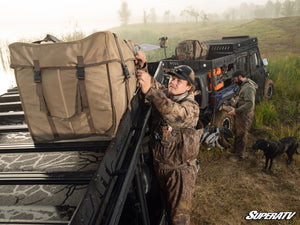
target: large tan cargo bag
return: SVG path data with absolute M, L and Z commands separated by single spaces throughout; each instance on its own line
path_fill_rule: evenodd
M 184 40 L 179 43 L 176 48 L 175 51 L 176 58 L 179 60 L 205 60 L 207 56 L 209 46 L 197 40 Z
M 86 137 L 94 135 L 99 136 L 105 136 L 111 138 L 115 136 L 121 118 L 128 107 L 136 89 L 136 81 L 134 59 L 134 46 L 132 42 L 126 42 L 110 32 L 97 32 L 79 41 L 44 44 L 14 43 L 9 46 L 11 57 L 11 66 L 14 70 L 22 105 L 27 123 L 34 142 L 45 142 Z

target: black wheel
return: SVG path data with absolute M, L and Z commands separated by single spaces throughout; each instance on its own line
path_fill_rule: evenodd
M 232 132 L 233 130 L 234 124 L 234 120 L 232 115 L 229 115 L 227 111 L 223 110 L 216 112 L 213 124 L 217 127 L 223 127 L 231 130 Z
M 269 100 L 272 98 L 274 91 L 274 84 L 272 80 L 267 79 L 265 82 L 264 93 L 264 99 Z

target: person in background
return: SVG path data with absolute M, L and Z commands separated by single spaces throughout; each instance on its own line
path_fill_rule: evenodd
M 154 169 L 167 205 L 167 214 L 169 225 L 191 225 L 190 216 L 192 197 L 194 192 L 197 173 L 196 159 L 200 148 L 200 138 L 202 133 L 202 129 L 195 129 L 198 121 L 200 108 L 194 98 L 193 91 L 194 89 L 193 84 L 195 75 L 193 70 L 189 66 L 183 65 L 175 67 L 172 71 L 168 72 L 170 76 L 168 88 L 157 82 L 147 71 L 146 58 L 144 52 L 138 51 L 136 55 L 141 69 L 137 71 L 137 79 L 146 101 L 148 101 L 153 105 L 152 110 L 152 117 L 150 126 L 151 134 L 151 147 L 153 155 L 153 161 Z
M 243 72 L 239 70 L 234 73 L 233 76 L 234 82 L 238 85 L 237 94 L 236 99 L 235 97 L 232 110 L 227 113 L 234 116 L 235 131 L 235 135 L 234 148 L 231 152 L 235 155 L 230 157 L 230 161 L 236 161 L 244 159 L 245 157 L 246 148 L 248 140 L 248 133 L 251 127 L 253 121 L 254 115 L 255 103 L 255 99 L 257 84 L 252 80 L 247 78 Z

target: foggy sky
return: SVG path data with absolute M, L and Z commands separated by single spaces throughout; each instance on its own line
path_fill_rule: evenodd
M 56 0 L 45 1 L 35 0 L 11 0 L 7 1 L 1 1 L 0 10 L 0 40 L 7 39 L 15 41 L 21 38 L 30 38 L 38 36 L 36 35 L 44 36 L 45 33 L 62 34 L 77 29 L 86 32 L 105 30 L 120 25 L 118 13 L 122 0 Z M 200 12 L 202 10 L 207 13 L 222 13 L 228 8 L 238 8 L 242 2 L 264 5 L 267 0 L 176 0 L 169 1 L 159 0 L 126 0 L 131 14 L 129 23 L 142 23 L 144 9 L 149 12 L 151 8 L 155 8 L 156 15 L 163 15 L 165 11 L 170 10 L 171 14 L 179 17 L 181 11 L 189 7 L 191 7 Z

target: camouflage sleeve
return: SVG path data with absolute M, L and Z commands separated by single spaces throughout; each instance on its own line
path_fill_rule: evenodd
M 255 102 L 255 89 L 251 87 L 245 89 L 244 98 L 245 104 L 244 104 L 240 107 L 235 109 L 236 114 L 237 113 L 241 113 L 245 112 L 249 110 L 254 106 Z
M 197 104 L 189 101 L 183 101 L 182 103 L 178 103 L 174 101 L 167 97 L 165 93 L 160 89 L 155 89 L 153 86 L 146 94 L 146 99 L 150 101 L 156 108 L 169 125 L 173 127 L 186 128 L 191 128 L 196 126 L 197 124 L 199 113 L 199 108 Z
M 158 89 L 167 90 L 167 88 L 156 80 L 156 79 L 152 77 L 151 81 L 151 85 L 154 89 Z

